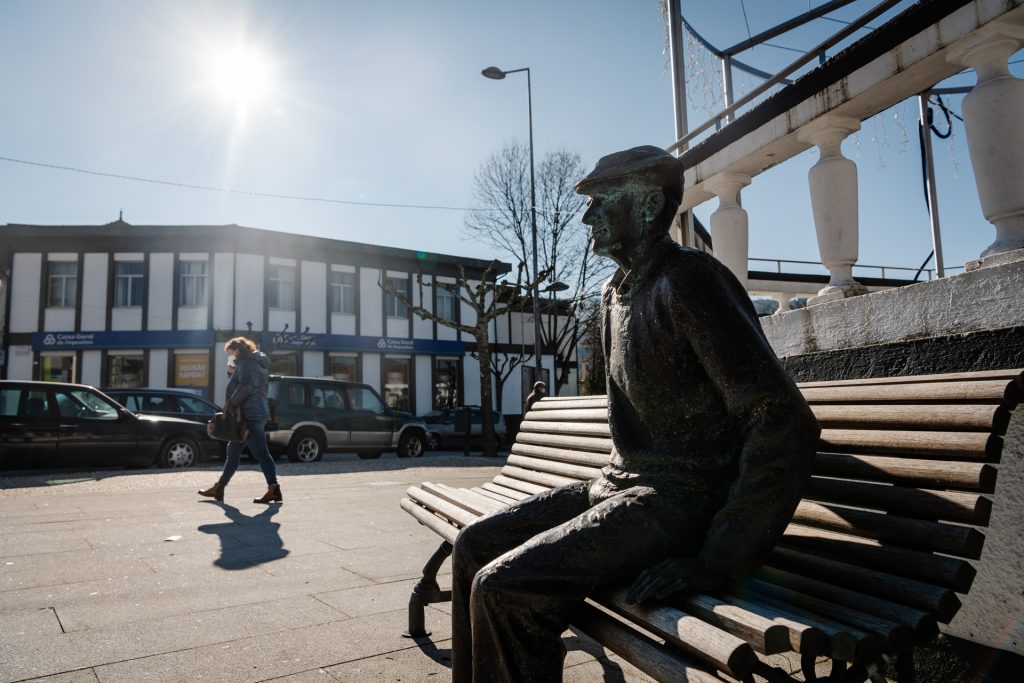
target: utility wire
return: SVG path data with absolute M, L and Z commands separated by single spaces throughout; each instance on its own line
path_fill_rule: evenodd
M 0 161 L 96 176 L 174 187 L 257 197 L 347 205 L 390 208 L 403 208 L 471 212 L 484 212 L 495 211 L 495 209 L 457 207 L 453 206 L 366 202 L 309 196 L 242 190 L 163 180 L 105 172 L 0 156 Z
M 752 39 L 752 36 L 744 0 L 740 0 L 741 8 L 748 35 L 748 39 Z

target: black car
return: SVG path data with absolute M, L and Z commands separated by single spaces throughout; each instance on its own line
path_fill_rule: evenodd
M 136 415 L 93 387 L 85 385 L 44 382 L 0 381 L 0 465 L 21 464 L 36 467 L 54 464 L 64 466 L 120 464 L 132 468 L 147 467 L 155 462 L 163 467 L 185 467 L 195 465 L 202 459 L 218 452 L 216 443 L 206 437 L 205 425 L 181 418 Z
M 467 446 L 467 438 L 464 414 L 469 411 L 469 424 L 468 445 L 478 447 L 482 445 L 482 411 L 480 406 L 459 406 L 451 408 L 431 411 L 423 416 L 428 431 L 427 444 L 429 449 L 434 450 Z M 500 411 L 492 410 L 491 416 L 494 429 L 495 447 L 500 448 L 506 433 L 506 427 L 504 417 Z
M 187 390 L 175 389 L 134 388 L 130 389 L 122 388 L 111 389 L 103 388 L 103 392 L 134 413 L 141 414 L 183 418 L 205 423 L 216 413 L 222 410 L 216 404 Z

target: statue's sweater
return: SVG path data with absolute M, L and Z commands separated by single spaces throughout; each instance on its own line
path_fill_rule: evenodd
M 796 386 L 781 366 L 763 333 L 748 295 L 734 276 L 711 255 L 677 245 L 666 236 L 652 250 L 642 269 L 616 273 L 602 288 L 602 331 L 608 381 L 609 420 L 613 445 L 611 460 L 591 492 L 599 498 L 633 486 L 649 486 L 678 497 L 680 514 L 701 514 L 710 521 L 700 557 L 709 570 L 737 579 L 757 567 L 787 525 L 809 476 L 819 433 L 818 425 Z

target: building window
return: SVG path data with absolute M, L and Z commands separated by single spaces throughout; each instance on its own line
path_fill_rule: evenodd
M 180 279 L 179 306 L 205 306 L 207 302 L 207 261 L 180 261 Z
M 282 352 L 273 352 L 271 355 L 271 361 L 270 374 L 286 376 L 298 376 L 298 353 L 294 351 L 284 351 Z
M 332 271 L 330 284 L 331 292 L 331 312 L 339 314 L 355 314 L 355 289 L 356 277 L 355 273 L 348 272 Z
M 142 306 L 144 267 L 145 263 L 141 262 L 118 261 L 115 265 L 115 307 L 137 307 Z
M 269 269 L 268 288 L 267 294 L 269 308 L 285 310 L 294 310 L 295 306 L 294 288 L 295 278 L 295 268 L 291 266 L 270 265 Z
M 109 354 L 108 359 L 108 371 L 105 386 L 111 388 L 136 388 L 145 386 L 144 377 L 144 358 L 142 354 Z
M 397 297 L 385 291 L 385 309 L 387 317 L 408 318 L 407 305 Z M 392 278 L 386 278 L 387 284 L 400 294 L 404 300 L 408 300 L 408 280 L 404 278 Z
M 74 308 L 76 304 L 77 290 L 77 277 L 78 265 L 76 261 L 49 261 L 48 266 L 48 307 Z
M 459 397 L 459 378 L 461 377 L 460 358 L 435 358 L 433 366 L 433 386 L 432 409 L 437 410 L 443 410 L 456 407 L 460 404 Z
M 436 315 L 443 320 L 456 321 L 457 303 L 458 299 L 455 293 L 454 285 L 435 285 L 436 297 Z
M 329 359 L 328 374 L 335 379 L 355 382 L 359 382 L 358 361 L 358 356 L 353 354 L 330 354 Z
M 71 383 L 75 381 L 75 358 L 74 354 L 47 354 L 40 357 L 40 381 L 61 382 Z
M 411 372 L 411 357 L 384 357 L 384 399 L 387 405 L 392 409 L 411 412 L 411 388 L 410 384 Z

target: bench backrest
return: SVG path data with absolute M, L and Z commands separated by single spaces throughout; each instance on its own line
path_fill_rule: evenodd
M 992 505 L 986 494 L 993 493 L 1004 431 L 1024 389 L 1020 370 L 827 382 L 809 382 L 798 385 L 823 429 L 811 482 L 782 540 L 749 586 L 750 592 L 822 613 L 836 604 L 890 624 L 912 624 L 917 635 L 932 635 L 938 622 L 947 623 L 961 606 L 956 594 L 969 591 L 976 572 L 966 560 L 979 559 Z M 598 477 L 611 452 L 605 396 L 544 398 L 526 416 L 504 469 L 484 490 L 500 498 L 518 499 L 559 485 Z

